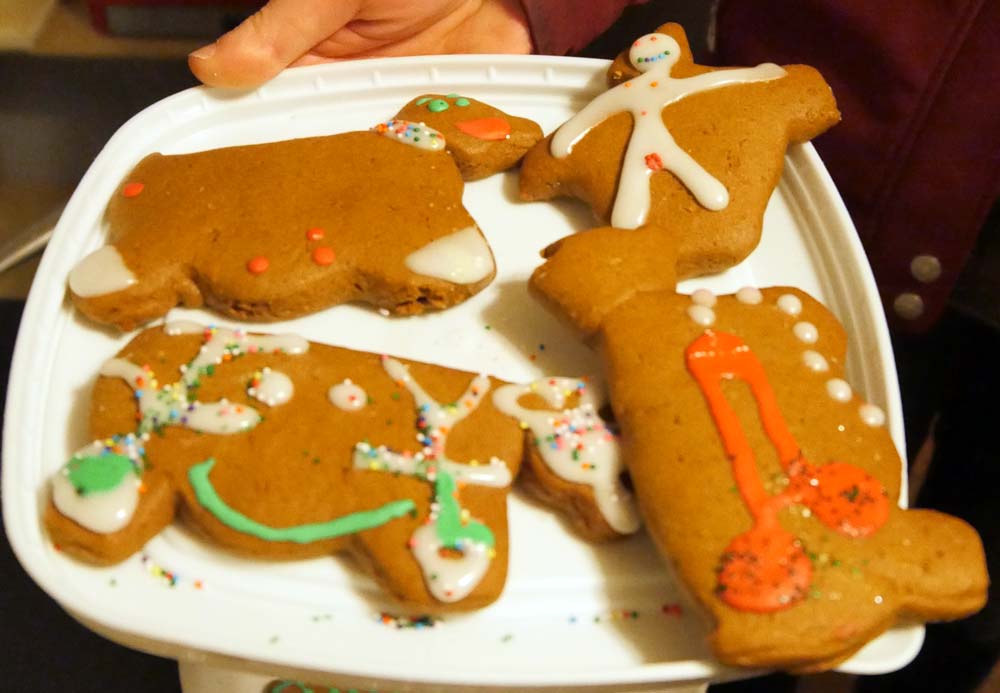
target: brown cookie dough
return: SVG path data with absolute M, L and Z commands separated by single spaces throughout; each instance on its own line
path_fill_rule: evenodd
M 453 156 L 464 179 L 469 181 L 479 179 L 515 166 L 530 148 L 542 139 L 542 132 L 538 124 L 530 120 L 511 115 L 480 101 L 453 93 L 421 95 L 405 105 L 396 117 L 407 121 L 422 122 L 442 133 L 447 143 L 447 150 Z
M 65 553 L 96 563 L 116 563 L 135 553 L 178 515 L 208 541 L 240 554 L 272 559 L 294 559 L 345 552 L 355 556 L 402 605 L 423 610 L 472 609 L 496 600 L 504 585 L 508 552 L 506 497 L 523 457 L 523 433 L 515 420 L 494 408 L 491 395 L 504 383 L 484 376 L 308 342 L 294 335 L 261 335 L 177 323 L 140 332 L 116 357 L 105 363 L 91 396 L 90 431 L 97 442 L 80 450 L 52 480 L 52 498 L 44 517 L 51 540 Z
M 717 622 L 711 643 L 720 660 L 729 664 L 811 671 L 833 667 L 898 621 L 952 619 L 972 614 L 984 605 L 988 580 L 982 546 L 976 532 L 960 519 L 932 511 L 899 509 L 901 462 L 879 409 L 854 392 L 844 378 L 846 333 L 830 312 L 800 290 L 779 287 L 716 297 L 703 290 L 690 297 L 666 291 L 637 294 L 615 308 L 601 323 L 600 340 L 612 402 L 622 432 L 623 450 L 646 524 L 659 550 L 675 564 L 678 574 Z
M 786 146 L 814 138 L 840 120 L 831 90 L 818 72 L 803 65 L 778 66 L 766 64 L 752 68 L 715 68 L 694 64 L 683 28 L 669 23 L 634 43 L 608 70 L 612 87 L 528 153 L 521 166 L 520 193 L 524 200 L 543 200 L 561 196 L 576 197 L 589 204 L 601 222 L 616 227 L 672 234 L 677 241 L 676 272 L 680 279 L 727 269 L 744 259 L 759 243 L 765 206 L 781 175 Z

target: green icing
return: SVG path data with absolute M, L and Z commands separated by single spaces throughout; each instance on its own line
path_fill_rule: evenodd
M 460 97 L 455 101 L 455 105 L 459 107 L 465 107 L 469 106 L 471 102 L 466 97 Z
M 70 460 L 67 466 L 69 480 L 81 495 L 113 490 L 121 484 L 127 474 L 135 471 L 130 458 L 124 455 L 113 453 L 107 453 L 91 456 L 75 457 Z
M 238 531 L 268 541 L 286 541 L 303 544 L 358 532 L 380 526 L 405 515 L 416 507 L 412 500 L 393 501 L 373 510 L 359 511 L 324 522 L 299 525 L 285 528 L 277 528 L 262 524 L 246 516 L 227 505 L 214 489 L 208 476 L 215 463 L 213 458 L 191 467 L 187 473 L 198 502 L 224 524 Z
M 432 99 L 427 105 L 428 110 L 435 113 L 447 110 L 450 107 L 447 101 L 443 99 Z
M 460 548 L 461 540 L 465 539 L 492 547 L 495 542 L 494 537 L 490 529 L 481 523 L 473 521 L 463 526 L 461 519 L 461 509 L 455 497 L 456 484 L 451 475 L 438 470 L 435 485 L 435 499 L 440 506 L 435 525 L 438 536 L 446 547 L 453 548 Z
M 416 105 L 423 105 L 428 102 L 431 101 L 431 97 L 422 97 L 416 101 Z

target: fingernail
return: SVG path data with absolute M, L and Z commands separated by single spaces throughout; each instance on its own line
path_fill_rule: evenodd
M 212 57 L 216 51 L 216 44 L 212 43 L 198 49 L 189 54 L 189 57 L 204 60 Z

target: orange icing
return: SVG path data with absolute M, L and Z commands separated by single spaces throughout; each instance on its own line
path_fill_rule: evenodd
M 479 139 L 489 141 L 506 139 L 510 134 L 511 130 L 511 126 L 504 118 L 496 117 L 485 118 L 461 121 L 455 123 L 456 127 L 462 132 Z
M 778 511 L 789 504 L 805 504 L 816 518 L 836 531 L 855 538 L 870 535 L 887 521 L 890 507 L 883 485 L 860 468 L 840 461 L 816 466 L 802 458 L 801 450 L 786 425 L 763 366 L 743 340 L 732 334 L 707 330 L 685 349 L 686 364 L 706 399 L 731 466 L 736 486 L 753 520 L 752 528 L 732 540 L 720 559 L 717 593 L 724 602 L 739 610 L 764 613 L 786 608 L 806 596 L 812 580 L 812 566 L 799 540 L 781 526 Z M 721 381 L 739 378 L 748 384 L 757 403 L 760 420 L 790 481 L 785 491 L 772 495 L 767 492 L 756 469 L 754 452 L 746 438 L 737 415 L 722 392 Z

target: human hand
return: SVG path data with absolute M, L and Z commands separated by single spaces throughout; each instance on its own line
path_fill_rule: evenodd
M 462 53 L 530 53 L 532 46 L 527 20 L 518 0 L 270 0 L 262 9 L 215 42 L 193 52 L 188 59 L 189 68 L 199 80 L 211 86 L 252 87 L 268 81 L 286 67 L 365 57 Z

